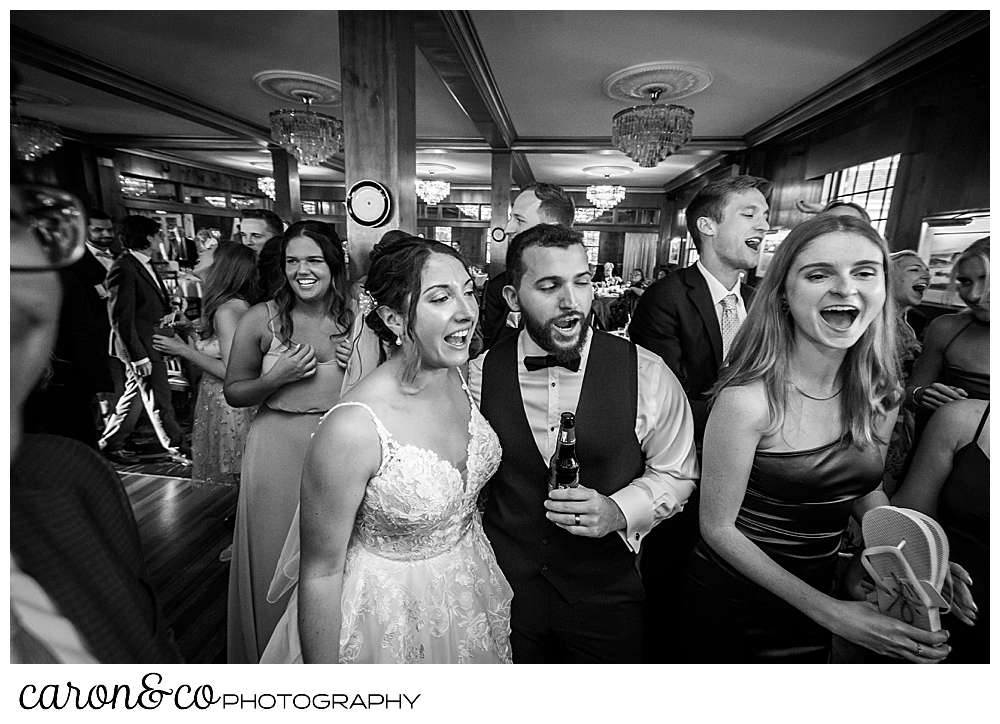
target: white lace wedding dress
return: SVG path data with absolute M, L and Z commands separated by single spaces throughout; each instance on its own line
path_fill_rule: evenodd
M 382 446 L 382 461 L 378 472 L 368 483 L 349 543 L 344 572 L 340 658 L 342 663 L 511 663 L 510 614 L 512 591 L 496 561 L 476 507 L 477 494 L 499 466 L 501 450 L 497 436 L 473 403 L 471 412 L 466 476 L 430 450 L 397 443 L 367 404 L 353 402 L 369 411 Z M 302 663 L 298 634 L 297 587 L 260 663 Z M 291 581 L 297 578 L 297 533 L 290 555 L 283 553 L 281 565 Z

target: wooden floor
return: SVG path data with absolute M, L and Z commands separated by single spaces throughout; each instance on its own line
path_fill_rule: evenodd
M 224 520 L 235 515 L 238 488 L 234 486 L 195 483 L 187 478 L 119 471 L 132 505 L 139 529 L 152 582 L 181 651 L 187 663 L 226 663 L 226 605 L 230 563 L 219 561 L 219 555 L 232 541 L 232 525 Z

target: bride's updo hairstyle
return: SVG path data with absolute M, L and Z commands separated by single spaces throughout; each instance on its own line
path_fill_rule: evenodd
M 407 337 L 412 343 L 414 322 L 421 289 L 423 270 L 431 254 L 441 254 L 451 256 L 459 261 L 467 268 L 466 263 L 458 251 L 446 244 L 437 241 L 408 235 L 383 240 L 375 246 L 370 254 L 370 265 L 364 288 L 374 300 L 374 308 L 365 318 L 366 323 L 390 350 L 402 347 L 407 357 L 403 375 L 404 381 L 412 381 L 420 367 L 419 349 L 413 344 L 406 344 Z M 377 312 L 382 305 L 402 315 L 406 321 L 404 336 L 401 340 L 387 327 Z

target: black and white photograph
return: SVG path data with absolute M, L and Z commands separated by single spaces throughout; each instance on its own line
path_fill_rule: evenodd
M 890 667 L 817 674 L 796 665 L 768 721 L 838 721 L 870 710 L 851 707 L 858 681 L 946 690 L 960 678 L 950 669 L 910 676 L 900 666 L 990 663 L 990 11 L 849 6 L 840 9 L 585 8 L 583 6 L 428 10 L 234 5 L 10 9 L 10 664 L 129 664 L 104 671 L 10 668 L 9 709 L 193 709 L 233 715 L 399 711 L 438 722 L 481 710 L 485 722 L 531 713 L 592 718 L 654 713 L 625 692 L 686 698 L 680 713 L 721 722 L 772 678 L 756 663 Z M 486 678 L 462 667 L 429 677 L 413 669 L 233 669 L 232 664 L 515 664 Z M 900 704 L 896 686 L 859 693 L 881 712 Z M 955 711 L 943 702 L 922 716 L 974 712 L 975 696 Z M 602 693 L 575 679 L 599 671 Z M 552 687 L 572 683 L 580 696 L 555 695 Z

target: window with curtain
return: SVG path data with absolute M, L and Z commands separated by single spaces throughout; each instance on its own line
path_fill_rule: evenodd
M 637 233 L 627 232 L 625 236 L 622 277 L 627 280 L 633 269 L 641 269 L 646 280 L 655 279 L 656 263 L 659 235 L 655 233 Z
M 597 264 L 600 248 L 600 231 L 583 231 L 583 240 L 587 251 L 588 263 Z

